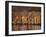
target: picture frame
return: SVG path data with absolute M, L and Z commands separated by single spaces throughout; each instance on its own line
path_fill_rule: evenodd
M 37 3 L 37 2 L 5 1 L 5 34 L 6 36 L 18 36 L 18 35 L 34 35 L 34 34 L 45 34 L 45 3 Z M 37 15 L 39 15 L 40 16 L 40 23 L 37 24 L 37 21 L 36 22 L 33 22 L 33 24 L 31 23 L 32 21 L 29 20 L 29 21 L 27 20 L 26 22 L 27 22 L 27 25 L 23 26 L 23 21 L 24 19 L 22 18 L 23 16 L 22 15 L 26 15 L 26 12 L 27 12 L 27 14 L 29 13 L 31 17 L 31 14 L 29 12 L 31 11 L 33 13 L 32 15 L 37 13 L 33 13 L 33 12 L 37 12 L 38 14 Z M 21 22 L 22 22 L 22 27 L 21 27 L 21 25 L 20 26 L 18 26 L 19 25 L 17 21 L 15 25 L 11 23 L 13 23 L 13 21 L 12 20 L 14 20 L 13 17 L 18 15 L 17 19 L 19 17 L 20 14 L 21 18 L 22 19 Z M 30 26 L 29 24 L 31 23 L 32 25 L 31 25 L 31 29 L 28 27 L 28 29 L 26 29 L 26 27 L 28 25 Z M 20 27 L 20 30 L 18 29 L 16 27 Z M 16 26 L 14 29 L 13 25 Z M 31 22 L 29 23 L 29 21 Z M 32 25 L 34 25 L 34 26 L 32 26 Z M 37 25 L 37 26 L 35 26 L 35 25 Z M 16 21 L 16 18 L 15 18 Z M 26 17 L 24 16 L 24 17 Z M 28 19 L 30 19 L 28 18 Z M 39 27 L 37 28 L 37 27 Z M 21 29 L 21 28 L 23 28 Z M 37 30 L 37 29 L 39 29 Z M 23 11 L 24 11 L 24 12 Z M 33 11 L 33 12 L 32 11 Z M 19 13 L 18 12 L 19 12 Z M 21 13 L 22 13 L 22 14 Z M 24 13 L 24 14 L 23 13 Z M 37 17 L 38 18 L 38 17 Z M 32 19 L 31 19 L 32 20 Z M 25 21 L 24 22 L 25 22 Z M 36 23 L 36 24 L 35 24 Z M 17 25 L 17 26 L 16 25 Z M 35 26 L 35 27 L 34 26 Z M 34 28 L 33 27 L 34 27 Z M 36 28 L 35 28 L 36 27 Z M 24 28 L 25 28 L 25 29 Z M 36 30 L 35 29 L 36 29 Z M 25 31 L 24 31 L 25 30 Z

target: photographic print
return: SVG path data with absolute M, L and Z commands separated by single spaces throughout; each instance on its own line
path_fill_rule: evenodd
M 23 6 L 25 7 L 21 6 L 12 6 L 12 29 L 13 31 L 17 31 L 28 30 L 40 30 L 41 28 L 41 7 L 29 7 Z
M 42 3 L 38 3 L 28 2 L 23 2 L 11 1 L 13 2 L 9 1 L 6 1 L 6 36 L 10 35 L 14 35 L 12 36 L 17 35 L 21 35 L 25 34 L 23 35 L 30 34 L 28 35 L 35 34 L 40 34 L 45 33 L 45 28 L 44 30 L 45 27 L 44 16 L 45 18 L 44 14 L 45 16 L 44 12 L 45 13 L 44 9 L 44 5 L 46 4 Z

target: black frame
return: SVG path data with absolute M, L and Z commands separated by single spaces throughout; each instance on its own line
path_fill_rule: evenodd
M 32 35 L 37 34 L 45 34 L 45 3 L 41 3 L 33 2 L 25 2 L 15 1 L 5 1 L 5 36 L 13 36 L 24 35 L 30 35 L 34 34 Z M 21 34 L 15 34 L 9 35 L 9 26 L 8 28 L 9 24 L 8 21 L 9 23 L 9 4 L 10 2 L 13 3 L 24 3 L 35 4 L 43 4 L 44 6 L 44 32 L 42 33 L 33 33 Z

